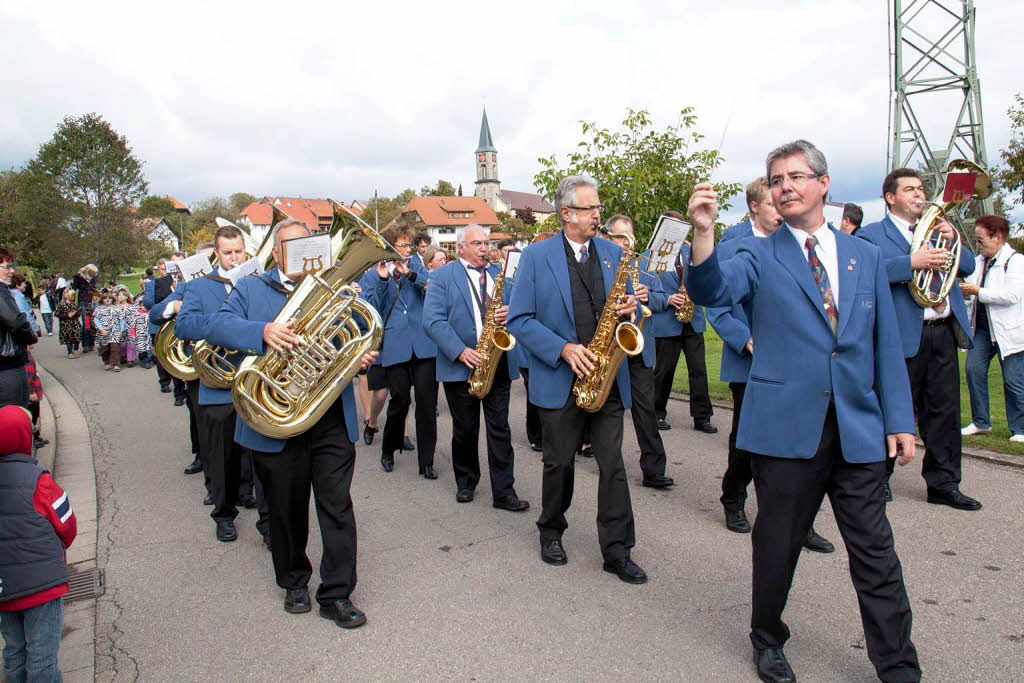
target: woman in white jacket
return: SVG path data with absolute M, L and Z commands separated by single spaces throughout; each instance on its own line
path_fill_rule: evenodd
M 991 359 L 998 354 L 1002 370 L 1007 423 L 1011 434 L 1010 441 L 1024 443 L 1024 258 L 1007 243 L 1009 224 L 1006 219 L 996 216 L 983 216 L 976 219 L 975 232 L 979 249 L 974 272 L 961 287 L 964 297 L 970 297 L 968 308 L 974 332 L 974 343 L 967 356 L 966 375 L 972 413 L 972 423 L 962 430 L 963 435 L 991 432 L 991 424 L 989 411 L 988 374 Z

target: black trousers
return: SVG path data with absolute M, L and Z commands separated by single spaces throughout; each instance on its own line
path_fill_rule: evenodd
M 27 408 L 29 395 L 27 375 L 24 365 L 0 371 L 0 407 L 8 405 L 15 405 Z
M 511 382 L 508 375 L 507 354 L 502 354 L 490 392 L 481 399 L 468 394 L 468 381 L 444 382 L 444 390 L 453 422 L 452 463 L 457 489 L 475 490 L 480 479 L 479 450 L 479 434 L 481 406 L 484 416 L 489 473 L 492 494 L 495 499 L 515 495 L 514 482 L 514 456 L 508 419 L 509 399 Z
M 614 561 L 628 556 L 635 543 L 634 517 L 621 451 L 623 428 L 623 406 L 616 387 L 599 412 L 589 413 L 577 407 L 571 392 L 565 406 L 555 409 L 539 408 L 544 433 L 543 450 L 542 509 L 537 525 L 542 539 L 559 539 L 568 525 L 565 515 L 571 504 L 574 487 L 574 469 L 575 453 L 588 418 L 590 422 L 594 456 L 599 468 L 597 530 L 602 554 L 606 561 Z
M 655 369 L 655 411 L 657 419 L 667 419 L 667 404 L 671 391 L 676 368 L 681 350 L 685 359 L 689 381 L 690 415 L 696 421 L 706 421 L 714 414 L 709 394 L 703 333 L 694 332 L 691 323 L 685 323 L 681 335 L 674 337 L 661 337 L 656 339 L 656 349 L 657 361 Z
M 196 416 L 196 408 L 199 404 L 198 398 L 199 390 L 199 380 L 192 381 L 183 383 L 185 387 L 185 404 L 188 411 L 189 419 L 190 439 L 191 449 L 194 456 L 200 458 L 201 463 L 203 460 L 201 442 L 198 422 Z M 206 485 L 209 491 L 209 479 L 207 475 Z
M 753 529 L 753 578 L 751 640 L 757 648 L 783 646 L 791 632 L 781 619 L 803 543 L 824 496 L 828 495 L 848 554 L 850 574 L 858 597 L 868 655 L 882 681 L 920 681 L 920 667 L 911 636 L 912 615 L 882 493 L 884 462 L 848 463 L 843 457 L 834 405 L 829 407 L 817 453 L 810 459 L 783 458 L 751 454 L 751 463 L 759 510 Z
M 234 520 L 238 513 L 236 505 L 239 491 L 241 448 L 234 440 L 235 422 L 235 412 L 233 403 L 213 405 L 196 405 L 196 411 L 201 435 L 204 471 L 209 479 L 209 492 L 214 504 L 210 515 L 215 521 Z
M 644 365 L 640 355 L 628 358 L 632 401 L 631 416 L 640 449 L 640 466 L 645 479 L 665 475 L 667 458 L 663 442 L 658 429 L 654 406 L 654 370 Z
M 943 324 L 923 325 L 920 347 L 916 355 L 906 360 L 917 424 L 926 451 L 922 460 L 922 473 L 928 488 L 946 492 L 957 489 L 961 481 L 961 432 L 959 362 L 954 331 L 955 320 L 951 315 Z M 887 473 L 892 473 L 896 460 L 887 458 Z
M 527 396 L 526 403 L 526 431 L 528 440 L 531 445 L 540 445 L 543 441 L 543 430 L 538 408 L 529 401 L 529 368 L 520 368 Z
M 247 448 L 241 448 L 240 469 L 239 498 L 248 495 L 253 495 L 256 501 L 258 514 L 257 529 L 261 535 L 268 536 L 270 527 L 269 514 L 269 508 L 266 501 L 265 490 L 259 477 L 255 475 L 253 460 L 253 452 Z
M 746 382 L 730 382 L 729 386 L 733 399 L 733 412 L 731 428 L 728 443 L 728 461 L 727 468 L 722 481 L 722 495 L 720 500 L 724 508 L 728 511 L 735 511 L 743 509 L 747 496 L 747 488 L 752 480 L 751 463 L 751 452 L 736 448 L 736 440 Z
M 391 455 L 402 448 L 405 435 L 405 423 L 411 402 L 411 393 L 415 391 L 415 413 L 418 461 L 420 470 L 433 465 L 436 443 L 437 382 L 435 376 L 435 358 L 419 358 L 414 355 L 409 361 L 389 366 L 385 370 L 390 397 L 382 440 L 382 455 Z
M 355 447 L 349 439 L 340 400 L 309 431 L 289 439 L 281 453 L 265 453 L 254 451 L 254 464 L 257 477 L 263 483 L 269 507 L 273 562 L 277 584 L 283 589 L 297 589 L 307 585 L 311 575 L 311 565 L 306 552 L 309 529 L 309 502 L 311 485 L 322 539 L 323 551 L 320 567 L 321 583 L 316 592 L 316 598 L 320 603 L 349 598 L 356 584 L 356 565 L 357 543 L 355 519 L 350 492 L 355 460 Z

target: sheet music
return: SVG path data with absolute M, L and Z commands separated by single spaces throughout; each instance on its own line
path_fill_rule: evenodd
M 833 202 L 825 202 L 823 209 L 823 213 L 827 223 L 836 229 L 839 230 L 845 205 Z
M 181 279 L 186 282 L 196 278 L 204 276 L 208 273 L 212 272 L 214 268 L 211 264 L 211 256 L 203 254 L 197 254 L 182 260 L 170 262 L 169 267 L 176 268 L 179 272 Z
M 326 232 L 282 241 L 281 246 L 285 273 L 291 276 L 320 272 L 332 266 L 331 236 Z
M 262 265 L 256 257 L 253 257 L 232 269 L 226 273 L 226 277 L 231 281 L 232 286 L 235 286 L 240 279 L 251 274 L 259 274 L 263 272 Z
M 646 252 L 649 256 L 647 269 L 659 273 L 674 268 L 676 256 L 690 234 L 691 226 L 684 221 L 664 215 L 659 218 Z
M 507 254 L 504 272 L 506 278 L 514 278 L 519 266 L 519 264 L 522 252 L 518 250 L 510 250 Z

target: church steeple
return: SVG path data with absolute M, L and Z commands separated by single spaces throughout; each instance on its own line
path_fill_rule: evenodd
M 493 143 L 485 107 L 482 116 L 478 146 L 475 152 L 476 180 L 475 196 L 482 198 L 490 206 L 496 210 L 502 210 L 499 205 L 500 199 L 500 182 L 498 178 L 497 159 L 497 150 Z

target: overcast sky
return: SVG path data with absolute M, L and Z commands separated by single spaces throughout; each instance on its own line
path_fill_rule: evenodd
M 882 215 L 878 191 L 886 169 L 890 65 L 886 0 L 786 0 L 632 3 L 335 2 L 247 3 L 32 2 L 0 0 L 0 168 L 18 168 L 49 138 L 62 117 L 97 111 L 125 136 L 143 161 L 153 194 L 171 194 L 186 203 L 238 191 L 272 195 L 330 196 L 347 201 L 448 179 L 472 193 L 481 108 L 486 103 L 499 161 L 502 188 L 531 191 L 538 157 L 569 152 L 580 139 L 580 119 L 615 127 L 628 107 L 650 109 L 659 129 L 675 121 L 680 108 L 694 106 L 708 146 L 721 146 L 726 162 L 714 179 L 745 183 L 763 171 L 764 156 L 776 144 L 801 136 L 818 144 L 830 162 L 833 200 L 862 202 L 870 220 Z M 977 44 L 989 160 L 994 165 L 1009 136 L 1006 109 L 1024 85 L 1016 52 L 1024 19 L 1024 3 L 1013 0 L 978 0 Z M 936 98 L 927 133 L 948 139 L 959 100 Z

